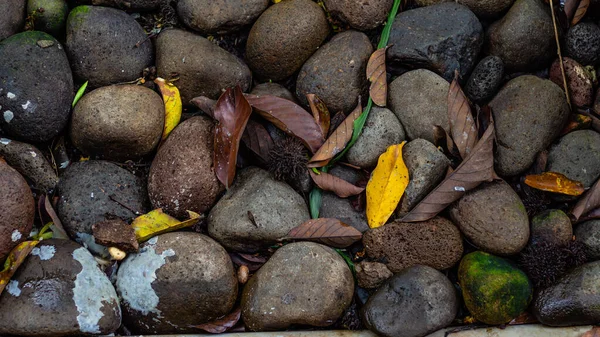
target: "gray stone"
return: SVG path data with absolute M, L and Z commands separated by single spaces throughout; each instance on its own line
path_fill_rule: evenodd
M 319 48 L 304 64 L 299 72 L 296 84 L 296 97 L 304 106 L 308 108 L 307 94 L 314 94 L 321 99 L 332 113 L 342 111 L 347 114 L 356 107 L 358 96 L 367 97 L 369 83 L 366 77 L 366 67 L 373 50 L 370 40 L 364 33 L 351 30 L 335 35 L 329 42 Z
M 502 83 L 504 72 L 504 65 L 501 58 L 494 56 L 488 56 L 480 61 L 471 74 L 467 82 L 465 89 L 465 93 L 469 98 L 475 102 L 480 103 L 484 102 L 492 98 L 496 93 Z
M 449 2 L 452 0 L 415 0 L 415 4 L 420 7 L 422 7 L 434 5 L 445 2 Z
M 30 15 L 35 11 L 37 11 L 35 15 L 33 15 L 33 21 L 35 30 L 46 32 L 56 37 L 64 36 L 64 32 L 67 16 L 69 12 L 69 8 L 66 0 L 27 0 L 27 14 Z
M 32 145 L 4 138 L 0 138 L 0 157 L 3 157 L 11 167 L 15 168 L 20 173 L 30 179 L 38 189 L 50 192 L 54 190 L 59 179 L 51 164 L 39 149 Z
M 562 137 L 557 144 L 553 145 L 550 150 L 548 156 L 548 163 L 547 170 L 563 174 L 573 180 L 580 181 L 586 188 L 590 187 L 600 176 L 600 134 L 592 130 L 581 130 L 571 132 Z
M 572 240 L 573 234 L 573 228 L 570 219 L 563 211 L 555 209 L 551 209 L 541 212 L 533 217 L 531 223 L 531 238 L 532 244 L 542 241 L 551 242 L 561 246 L 567 245 Z
M 575 234 L 576 240 L 581 242 L 585 245 L 587 257 L 589 261 L 593 261 L 600 260 L 600 220 L 592 220 L 577 225 L 575 230 Z
M 565 43 L 565 54 L 585 66 L 590 65 L 595 65 L 600 57 L 600 27 L 592 22 L 581 22 L 570 28 L 567 33 Z
M 287 99 L 291 101 L 296 102 L 294 95 L 287 89 L 283 86 L 277 83 L 267 82 L 256 85 L 251 91 L 250 94 L 257 95 L 257 96 L 270 95 L 278 97 Z
M 0 22 L 0 40 L 2 40 L 21 31 L 24 25 L 26 16 L 26 0 L 5 0 L 0 2 L 0 11 L 2 14 L 3 18 Z
M 471 71 L 474 66 L 483 43 L 484 37 L 483 29 L 477 17 L 466 7 L 457 3 L 449 2 L 401 12 L 396 17 L 392 27 L 388 45 L 392 45 L 387 52 L 389 67 L 403 66 L 418 68 L 427 68 L 433 70 L 449 81 L 453 79 L 455 70 L 458 70 L 461 77 L 466 77 Z
M 228 249 L 243 252 L 254 252 L 260 249 L 276 243 L 278 239 L 285 237 L 291 229 L 301 224 L 310 218 L 307 206 L 303 198 L 285 183 L 277 181 L 266 171 L 255 167 L 251 167 L 238 171 L 235 183 L 211 210 L 208 219 L 208 234 Z
M 96 6 L 105 6 L 114 7 L 125 10 L 132 10 L 136 11 L 139 10 L 143 11 L 152 10 L 158 8 L 164 0 L 80 0 L 76 2 L 78 2 L 95 5 Z
M 448 109 L 447 97 L 450 84 L 445 80 L 436 74 L 426 69 L 418 69 L 404 74 L 395 79 L 389 86 L 389 94 L 388 99 L 390 108 L 396 115 L 402 124 L 409 140 L 422 138 L 434 143 L 433 130 L 435 125 L 439 125 L 447 131 L 449 130 Z
M 484 19 L 495 18 L 503 14 L 507 10 L 508 10 L 515 0 L 457 0 L 457 2 L 466 6 L 472 11 L 479 17 Z
M 368 289 L 372 289 L 377 288 L 384 282 L 388 279 L 393 276 L 393 273 L 389 270 L 385 264 L 377 262 L 362 261 L 356 264 L 355 263 L 356 276 L 357 282 L 360 287 Z
M 347 23 L 352 27 L 359 30 L 369 30 L 377 27 L 386 21 L 388 14 L 391 9 L 393 4 L 393 0 L 371 0 L 367 2 L 340 0 L 324 0 L 324 3 L 327 10 L 332 16 L 342 21 Z
M 286 245 L 278 249 L 274 254 L 247 283 L 244 289 L 241 302 L 242 316 L 246 327 L 253 331 L 284 330 L 294 324 L 317 326 L 328 326 L 333 324 L 343 313 L 351 303 L 354 291 L 354 280 L 350 270 L 340 255 L 332 249 L 320 244 L 309 242 L 298 242 Z
M 269 4 L 269 0 L 232 0 L 180 0 L 177 4 L 177 12 L 179 17 L 186 26 L 203 34 L 224 34 L 238 29 L 243 26 L 253 23 Z
M 489 104 L 492 109 L 494 117 L 497 143 L 496 156 L 496 169 L 499 174 L 505 176 L 514 176 L 522 173 L 533 164 L 538 153 L 547 148 L 560 133 L 568 119 L 569 110 L 564 93 L 560 87 L 550 81 L 529 75 L 524 75 L 509 81 L 500 91 Z
M 391 110 L 384 108 L 374 107 L 371 111 L 364 126 L 361 135 L 355 143 L 346 154 L 346 158 L 350 164 L 363 168 L 368 169 L 374 168 L 377 164 L 379 156 L 391 145 L 398 144 L 405 140 L 406 136 L 402 125 L 396 116 Z
M 369 299 L 363 309 L 363 321 L 368 328 L 380 336 L 391 337 L 411 337 L 424 336 L 432 332 L 445 327 L 453 321 L 458 310 L 459 302 L 453 285 L 442 273 L 430 267 L 424 266 L 414 266 L 398 272 L 382 286 Z

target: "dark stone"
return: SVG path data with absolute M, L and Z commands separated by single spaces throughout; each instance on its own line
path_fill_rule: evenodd
M 591 187 L 600 176 L 600 134 L 592 130 L 577 130 L 569 133 L 562 137 L 556 144 L 551 147 L 548 156 L 547 170 L 563 174 L 573 180 L 580 181 L 586 188 Z
M 4 0 L 0 2 L 0 13 L 2 13 L 2 20 L 0 20 L 0 41 L 15 34 L 22 30 L 25 22 L 26 14 L 26 0 Z
M 551 242 L 560 246 L 565 246 L 572 240 L 573 234 L 573 228 L 570 219 L 563 211 L 555 209 L 552 209 L 541 212 L 533 217 L 531 223 L 531 239 L 532 245 L 542 241 Z
M 585 66 L 590 65 L 595 65 L 600 57 L 600 27 L 594 23 L 588 22 L 581 22 L 570 28 L 567 33 L 565 43 L 565 54 Z
M 33 21 L 35 30 L 46 32 L 56 37 L 64 36 L 66 19 L 69 12 L 69 8 L 66 0 L 27 0 L 27 14 L 31 15 L 34 11 L 38 11 L 33 16 Z
M 332 16 L 342 21 L 347 23 L 352 27 L 359 30 L 368 30 L 376 28 L 387 20 L 387 16 L 393 5 L 393 0 L 371 0 L 367 2 L 340 0 L 324 0 L 325 7 Z
M 457 2 L 466 6 L 471 10 L 479 17 L 485 19 L 492 19 L 497 17 L 503 14 L 513 4 L 514 0 L 458 0 Z
M 223 34 L 237 30 L 243 26 L 253 23 L 269 4 L 269 0 L 179 0 L 177 4 L 177 12 L 179 17 L 186 26 L 203 34 Z
M 495 95 L 500 87 L 504 76 L 504 65 L 501 58 L 494 56 L 488 56 L 480 61 L 469 77 L 465 88 L 465 92 L 468 97 L 475 102 L 480 103 L 487 101 Z
M 587 257 L 589 261 L 595 261 L 600 260 L 600 220 L 592 220 L 577 225 L 575 232 L 575 236 L 576 240 L 581 242 L 584 244 Z
M 11 167 L 15 168 L 20 173 L 31 180 L 38 189 L 50 192 L 54 190 L 59 179 L 51 164 L 39 149 L 32 145 L 4 138 L 0 138 L 0 157 L 3 157 Z
M 108 220 L 97 223 L 92 226 L 93 235 L 96 243 L 109 247 L 115 247 L 126 252 L 135 252 L 139 250 L 139 245 L 133 227 L 129 224 L 119 219 L 115 219 L 113 220 Z

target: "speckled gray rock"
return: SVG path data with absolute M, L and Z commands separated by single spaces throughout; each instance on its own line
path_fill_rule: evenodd
M 367 30 L 372 29 L 380 25 L 386 21 L 388 13 L 391 9 L 393 4 L 393 0 L 371 0 L 367 2 L 363 1 L 331 0 L 325 0 L 324 3 L 329 13 L 340 20 L 347 23 L 352 27 L 359 30 Z
M 95 6 L 79 6 L 71 10 L 67 19 L 66 34 L 66 46 L 74 76 L 81 81 L 88 81 L 91 88 L 132 81 L 142 76 L 143 69 L 153 64 L 153 49 L 152 42 L 148 39 L 142 27 L 130 16 L 122 10 L 107 7 Z
M 586 188 L 591 186 L 600 176 L 600 134 L 592 130 L 580 130 L 571 132 L 562 137 L 550 150 L 548 156 L 548 163 L 547 170 L 549 171 L 561 173 L 571 179 L 581 182 Z
M 597 290 L 600 286 L 600 261 L 596 261 L 579 266 L 560 279 L 558 283 L 537 293 L 533 302 L 533 313 L 540 322 L 540 323 L 551 326 L 565 326 L 595 324 L 600 320 L 600 295 Z
M 294 324 L 317 326 L 328 326 L 333 324 L 343 313 L 351 303 L 354 291 L 354 281 L 351 271 L 338 253 L 329 247 L 311 242 L 296 242 L 281 247 L 275 253 L 248 282 L 244 289 L 241 302 L 242 316 L 246 327 L 253 331 L 284 330 Z
M 363 168 L 368 169 L 374 168 L 377 164 L 378 158 L 390 145 L 399 144 L 406 139 L 406 135 L 402 125 L 396 116 L 390 109 L 375 107 L 371 110 L 361 134 L 357 141 L 346 154 L 346 158 L 350 164 Z
M 123 320 L 134 333 L 153 334 L 191 333 L 197 330 L 190 326 L 209 322 L 229 313 L 232 309 L 237 296 L 237 280 L 231 259 L 224 248 L 207 236 L 192 232 L 173 232 L 154 237 L 145 243 L 138 253 L 131 254 L 124 260 L 119 269 L 116 283 L 117 291 L 122 299 L 123 313 Z
M 268 172 L 255 167 L 251 167 L 237 172 L 236 181 L 227 192 L 217 203 L 210 212 L 208 219 L 208 234 L 230 250 L 245 252 L 253 252 L 271 245 L 281 238 L 285 237 L 289 230 L 301 224 L 310 218 L 307 206 L 302 197 L 287 184 L 274 180 Z
M 524 172 L 534 161 L 538 153 L 547 148 L 558 135 L 568 119 L 569 110 L 564 93 L 560 87 L 550 81 L 529 75 L 524 75 L 509 81 L 500 91 L 489 104 L 493 112 L 495 123 L 497 145 L 495 161 L 498 174 L 506 176 L 513 176 Z
M 501 255 L 511 255 L 516 254 L 524 248 L 529 239 L 530 231 L 528 215 L 522 202 L 514 190 L 504 180 L 488 183 L 484 183 L 475 189 L 468 192 L 449 208 L 450 217 L 472 244 L 489 253 Z
M 391 45 L 387 53 L 389 67 L 404 66 L 418 68 L 428 68 L 438 73 L 447 80 L 453 80 L 455 70 L 458 70 L 461 77 L 466 77 L 474 66 L 483 43 L 484 35 L 481 24 L 475 15 L 465 6 L 452 2 L 448 2 L 401 12 L 396 17 L 392 27 L 388 45 Z
M 566 55 L 572 58 L 583 65 L 595 65 L 600 57 L 600 27 L 592 22 L 581 22 L 570 28 L 567 33 L 565 43 L 565 49 Z
M 495 18 L 501 15 L 508 10 L 515 0 L 457 0 L 457 2 L 466 6 L 472 11 L 479 17 L 484 19 Z
M 0 12 L 3 13 L 3 18 L 0 22 L 0 41 L 10 36 L 19 32 L 23 27 L 25 22 L 26 14 L 26 0 L 5 0 L 0 2 Z
M 134 211 L 144 214 L 148 211 L 148 205 L 146 189 L 141 179 L 124 169 L 112 163 L 105 161 L 90 160 L 71 164 L 61 177 L 58 187 L 60 198 L 58 202 L 58 214 L 65 229 L 72 238 L 94 252 L 100 254 L 106 254 L 105 248 L 95 244 L 92 234 L 92 226 L 111 217 L 118 217 L 122 219 L 131 220 L 137 216 Z
M 56 37 L 64 36 L 64 30 L 67 16 L 69 12 L 69 8 L 66 0 L 27 0 L 27 13 L 29 14 L 38 11 L 33 17 L 33 21 L 35 30 L 46 32 Z
M 575 234 L 576 240 L 581 242 L 585 245 L 587 257 L 589 261 L 595 261 L 600 260 L 600 220 L 592 220 L 577 225 L 575 230 Z
M 337 34 L 310 57 L 302 67 L 299 73 L 296 84 L 296 96 L 303 105 L 308 107 L 306 94 L 316 94 L 332 112 L 342 111 L 347 114 L 356 107 L 358 96 L 367 97 L 368 81 L 365 75 L 367 63 L 373 50 L 370 40 L 364 33 L 350 30 L 345 32 Z
M 269 0 L 180 0 L 177 4 L 177 12 L 179 17 L 186 26 L 203 34 L 224 34 L 238 29 L 243 26 L 253 23 L 256 18 L 266 9 L 269 4 Z
M 30 31 L 14 35 L 0 42 L 0 109 L 0 126 L 7 135 L 23 140 L 33 142 L 42 142 L 47 141 L 59 134 L 67 124 L 73 97 L 73 79 L 66 54 L 59 42 L 44 32 Z M 41 47 L 38 41 L 45 41 L 52 44 L 46 47 Z
M 48 192 L 53 190 L 58 182 L 58 177 L 52 166 L 39 149 L 32 145 L 4 138 L 0 138 L 0 157 L 3 157 L 9 165 L 31 180 L 37 188 Z
M 5 335 L 42 336 L 61 336 L 99 334 L 104 335 L 113 333 L 121 325 L 121 311 L 117 295 L 110 281 L 100 268 L 92 255 L 84 248 L 69 240 L 49 239 L 37 245 L 19 269 L 0 296 L 0 334 Z
M 424 336 L 432 332 L 445 327 L 453 321 L 458 310 L 459 302 L 453 285 L 442 273 L 430 267 L 424 266 L 413 266 L 399 272 L 390 279 L 371 296 L 363 308 L 363 321 L 366 326 L 380 336 L 391 337 L 409 337 Z
M 504 74 L 504 65 L 501 58 L 494 56 L 488 56 L 481 60 L 470 75 L 465 88 L 465 93 L 472 101 L 479 103 L 484 102 L 492 98 L 500 87 Z
M 409 183 L 403 195 L 397 211 L 397 216 L 400 217 L 406 214 L 424 198 L 445 177 L 450 160 L 431 143 L 423 139 L 416 139 L 404 145 L 403 152 L 403 159 L 407 167 L 409 174 Z
M 286 0 L 269 7 L 254 24 L 249 34 L 246 46 L 246 59 L 254 74 L 262 80 L 271 80 L 276 81 L 284 79 L 290 76 L 300 68 L 310 56 L 314 53 L 329 34 L 329 26 L 323 10 L 315 2 L 308 0 Z
M 251 90 L 250 94 L 257 95 L 257 96 L 268 95 L 276 96 L 282 98 L 288 99 L 288 100 L 296 102 L 294 95 L 287 89 L 283 86 L 277 83 L 266 82 L 257 85 Z
M 487 32 L 486 43 L 486 49 L 490 55 L 499 56 L 503 61 L 506 68 L 511 71 L 529 71 L 547 66 L 555 55 L 555 40 L 552 21 L 550 14 L 542 0 L 517 0 L 503 18 L 492 24 Z
M 171 73 L 179 74 L 177 85 L 181 95 L 182 103 L 188 105 L 191 99 L 198 96 L 205 96 L 216 100 L 224 89 L 240 85 L 242 91 L 247 91 L 250 87 L 252 80 L 252 75 L 248 67 L 238 58 L 201 36 L 180 29 L 168 29 L 161 32 L 156 42 L 156 63 L 158 75 L 168 79 Z
M 390 109 L 394 112 L 402 124 L 409 140 L 420 138 L 433 142 L 433 126 L 439 125 L 448 131 L 449 129 L 447 96 L 450 84 L 438 75 L 426 69 L 419 69 L 405 73 L 394 80 L 389 86 L 389 93 L 388 100 Z
M 534 244 L 541 241 L 552 242 L 558 245 L 566 245 L 572 240 L 573 234 L 573 228 L 570 219 L 563 211 L 556 209 L 549 209 L 538 214 L 533 217 L 531 223 L 531 242 Z

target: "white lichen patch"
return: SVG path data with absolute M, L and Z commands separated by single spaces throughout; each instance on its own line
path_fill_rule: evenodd
M 37 158 L 37 154 L 33 151 L 29 151 L 30 155 L 35 158 L 36 156 Z
M 98 267 L 96 262 L 93 257 L 87 249 L 82 247 L 75 250 L 72 254 L 73 258 L 81 264 L 82 269 L 76 277 L 73 292 L 73 299 L 78 311 L 77 321 L 81 332 L 97 334 L 100 333 L 99 321 L 104 315 L 101 310 L 104 305 L 112 305 L 118 308 L 118 298 L 115 290 L 107 277 Z M 118 316 L 122 315 L 119 308 Z
M 10 139 L 4 138 L 0 138 L 0 143 L 4 145 L 8 145 L 11 141 Z
M 103 257 L 108 257 L 109 255 L 107 247 L 96 243 L 94 238 L 91 234 L 78 232 L 76 236 L 75 242 L 76 241 L 92 252 Z
M 22 234 L 19 230 L 15 229 L 11 234 L 11 238 L 12 242 L 16 242 L 22 238 Z
M 50 260 L 54 255 L 56 251 L 55 247 L 51 245 L 41 245 L 40 247 L 36 247 L 31 251 L 31 255 L 37 256 L 42 260 Z
M 26 101 L 26 103 L 21 105 L 23 110 L 26 110 L 33 104 L 29 101 L 30 100 Z
M 7 110 L 3 113 L 4 120 L 8 123 L 10 123 L 14 117 L 13 111 Z
M 16 97 L 16 95 L 11 92 L 7 92 L 7 93 L 6 97 L 10 99 L 15 99 Z
M 10 280 L 12 281 L 9 281 L 6 287 L 6 289 L 8 293 L 9 294 L 15 297 L 16 297 L 20 296 L 21 292 L 21 288 L 20 290 L 19 287 L 18 281 L 14 280 Z

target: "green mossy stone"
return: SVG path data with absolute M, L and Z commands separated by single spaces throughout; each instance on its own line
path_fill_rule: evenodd
M 66 0 L 28 0 L 27 5 L 27 12 L 29 16 L 35 11 L 39 11 L 34 16 L 34 25 L 36 30 L 43 31 L 48 33 L 56 37 L 59 36 L 64 35 L 66 20 L 69 10 Z

